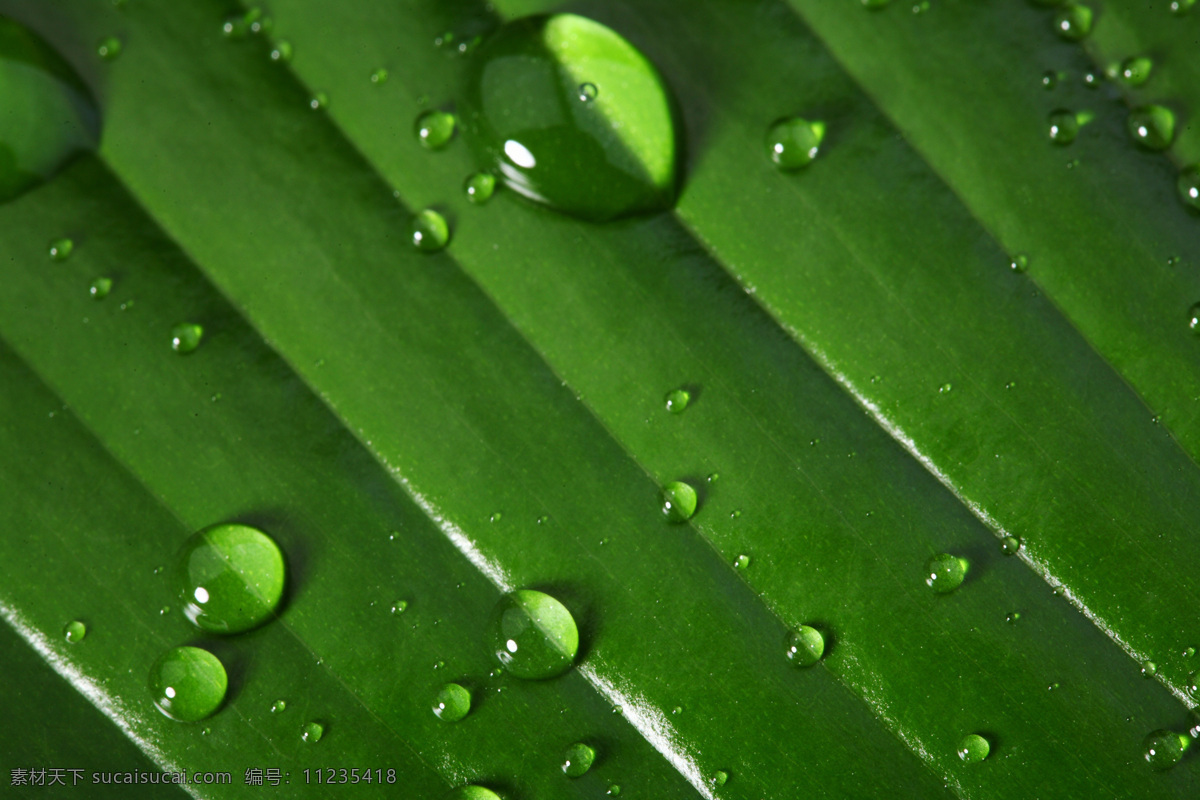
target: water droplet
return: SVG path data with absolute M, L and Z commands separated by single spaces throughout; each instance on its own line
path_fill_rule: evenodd
M 414 215 L 411 224 L 411 241 L 418 250 L 428 253 L 439 251 L 447 246 L 450 236 L 449 225 L 443 216 L 437 211 L 433 209 L 426 209 Z
M 1101 82 L 1100 76 L 1095 71 L 1088 71 L 1083 74 L 1082 79 L 1086 88 L 1093 89 L 1097 88 Z
M 1189 658 L 1195 656 L 1196 652 L 1196 648 L 1191 646 L 1187 646 L 1182 652 L 1182 656 Z
M 159 612 L 160 616 L 167 616 L 170 612 L 170 608 L 167 604 L 160 607 Z
M 1053 71 L 1046 71 L 1041 78 L 1041 84 L 1045 90 L 1053 90 L 1056 86 L 1058 82 L 1057 74 Z
M 539 525 L 543 525 L 549 521 L 549 517 L 546 515 L 542 515 L 537 518 L 536 523 Z
M 243 17 L 242 22 L 249 32 L 255 35 L 268 32 L 273 28 L 273 20 L 268 16 L 266 16 L 262 8 L 257 6 L 253 6 L 248 9 Z
M 271 706 L 270 711 L 276 714 L 281 713 L 286 710 L 287 704 L 285 700 L 281 699 L 277 699 Z
M 697 504 L 697 496 L 693 487 L 683 481 L 672 481 L 662 486 L 660 511 L 670 523 L 683 523 L 692 517 L 696 510 Z
M 1147 660 L 1142 664 L 1141 673 L 1144 678 L 1153 678 L 1157 673 L 1157 664 L 1153 661 Z
M 380 67 L 373 71 L 370 75 L 370 80 L 372 84 L 381 85 L 385 83 L 389 77 L 389 73 L 386 68 Z
M 1060 683 L 1053 683 L 1047 686 L 1047 691 L 1053 691 L 1058 689 L 1060 685 L 1058 684 Z
M 1143 741 L 1143 756 L 1151 768 L 1156 771 L 1164 771 L 1169 769 L 1179 762 L 1191 743 L 1187 736 L 1165 729 L 1150 732 Z
M 520 18 L 505 25 L 477 49 L 472 61 L 463 114 L 464 133 L 480 162 L 493 169 L 509 187 L 528 198 L 585 219 L 600 220 L 667 207 L 673 201 L 677 161 L 675 124 L 667 91 L 657 70 L 640 52 L 616 32 L 599 23 L 572 13 Z M 589 92 L 581 86 L 580 75 L 598 90 L 595 98 L 579 102 Z
M 1048 118 L 1048 132 L 1052 143 L 1066 146 L 1075 140 L 1080 126 L 1080 120 L 1074 112 L 1062 109 L 1058 109 L 1051 112 Z
M 464 190 L 469 201 L 477 206 L 485 203 L 493 196 L 496 184 L 496 179 L 492 174 L 485 172 L 476 172 L 465 181 Z
M 186 617 L 200 629 L 217 633 L 237 633 L 258 626 L 272 616 L 282 597 L 286 571 L 282 553 L 274 540 L 255 528 L 237 524 L 220 524 L 195 533 L 183 545 L 175 570 L 178 592 Z
M 1028 269 L 1029 263 L 1029 259 L 1027 255 L 1023 254 L 1018 254 L 1011 259 L 1010 266 L 1013 272 L 1019 273 L 1023 273 Z
M 87 627 L 81 620 L 73 620 L 64 626 L 64 637 L 68 643 L 75 643 L 81 641 L 87 634 Z
M 1200 164 L 1184 169 L 1180 172 L 1177 181 L 1177 187 L 1179 195 L 1182 201 L 1193 210 L 1200 211 Z
M 102 59 L 111 61 L 119 56 L 123 49 L 121 41 L 112 35 L 101 40 L 97 47 L 97 53 Z
M 1060 37 L 1069 41 L 1079 41 L 1085 38 L 1091 31 L 1093 19 L 1093 11 L 1089 6 L 1075 3 L 1068 3 L 1055 14 L 1053 25 L 1055 31 Z
M 1173 0 L 1169 5 L 1171 12 L 1176 15 L 1182 15 L 1187 13 L 1195 4 L 1197 0 Z
M 768 131 L 766 145 L 769 157 L 781 170 L 790 171 L 806 166 L 812 162 L 817 155 L 825 133 L 825 123 L 820 121 L 809 121 L 800 117 L 794 117 L 773 123 Z
M 712 783 L 716 786 L 724 786 L 727 782 L 729 778 L 729 774 L 723 770 L 718 770 L 713 774 Z
M 293 59 L 294 50 L 293 46 L 288 40 L 277 40 L 270 52 L 270 57 L 272 61 L 283 63 L 289 62 Z
M 568 777 L 577 778 L 587 773 L 595 761 L 596 753 L 594 749 L 586 744 L 578 742 L 567 748 L 562 766 L 562 770 Z
M 73 251 L 74 246 L 73 241 L 69 238 L 60 238 L 50 243 L 48 250 L 51 259 L 57 261 L 62 261 L 67 259 Z
M 245 36 L 247 29 L 243 17 L 235 15 L 226 18 L 222 24 L 221 31 L 224 37 L 232 39 L 238 39 Z
M 1153 61 L 1147 56 L 1136 56 L 1128 58 L 1122 62 L 1118 70 L 1118 76 L 1126 85 L 1135 86 L 1143 84 L 1149 77 L 1153 68 Z
M 472 785 L 466 785 L 455 789 L 445 796 L 444 800 L 501 800 L 500 796 L 490 790 L 483 787 Z
M 617 784 L 611 784 L 608 788 L 606 794 L 610 796 L 615 796 L 620 795 L 621 791 L 621 787 Z
M 418 140 L 423 146 L 430 150 L 439 150 L 445 147 L 452 139 L 457 127 L 457 120 L 454 114 L 438 110 L 423 111 L 417 118 L 413 127 Z
M 1022 544 L 1018 538 L 1013 536 L 1007 536 L 1002 540 L 1001 545 L 1002 551 L 1004 555 L 1009 556 L 1017 554 L 1021 548 Z
M 720 478 L 719 473 L 714 472 L 707 475 L 706 482 L 710 484 L 716 483 Z
M 301 730 L 301 740 L 310 744 L 314 744 L 320 741 L 324 734 L 324 727 L 321 723 L 314 721 L 310 721 L 303 726 Z
M 199 324 L 191 323 L 179 323 L 171 329 L 171 346 L 174 351 L 180 354 L 186 354 L 191 353 L 197 349 L 203 337 L 203 328 Z
M 526 679 L 547 679 L 563 674 L 571 667 L 578 651 L 579 637 L 574 619 L 565 606 L 549 595 L 534 590 L 518 590 L 503 596 L 493 613 L 488 635 L 487 643 L 496 660 L 512 675 Z
M 952 392 L 952 384 L 948 383 L 944 383 L 938 388 L 939 393 L 946 394 Z
M 1188 676 L 1185 688 L 1190 694 L 1197 695 L 1197 699 L 1200 699 L 1200 670 L 1193 672 Z
M 958 743 L 957 754 L 964 763 L 972 764 L 980 762 L 987 758 L 990 752 L 990 744 L 984 737 L 978 734 L 968 734 Z
M 447 683 L 439 691 L 434 701 L 432 708 L 433 713 L 443 721 L 452 723 L 460 721 L 468 715 L 471 707 L 471 693 L 464 687 L 456 683 Z
M 390 612 L 395 615 L 403 614 L 408 609 L 408 602 L 405 600 L 398 600 L 392 604 L 390 608 Z
M 1159 151 L 1166 149 L 1173 141 L 1175 129 L 1175 115 L 1170 109 L 1160 105 L 1146 105 L 1133 110 L 1127 118 L 1127 130 L 1136 144 L 1148 150 Z
M 690 394 L 686 389 L 680 388 L 668 392 L 665 397 L 665 407 L 668 412 L 675 414 L 680 414 L 687 409 L 690 399 Z
M 443 669 L 445 666 L 445 661 L 439 660 L 434 664 L 433 668 L 435 671 Z
M 112 279 L 105 277 L 98 277 L 89 284 L 89 292 L 91 297 L 97 300 L 104 299 L 110 293 L 113 283 Z
M 802 625 L 793 631 L 789 631 L 785 640 L 785 657 L 794 665 L 800 667 L 808 667 L 817 663 L 824 656 L 825 642 L 823 634 L 815 628 L 806 625 Z
M 310 109 L 318 110 L 328 106 L 329 100 L 328 95 L 322 91 L 317 91 L 312 97 L 309 102 Z
M 1020 620 L 1021 616 L 1020 612 L 1010 612 L 1006 617 L 1006 623 L 1014 624 Z
M 967 559 L 944 553 L 931 557 L 925 565 L 927 585 L 939 593 L 948 593 L 959 587 L 964 581 L 969 565 Z
M 751 562 L 751 558 L 745 554 L 739 554 L 734 561 L 735 568 L 744 570 L 750 566 Z
M 740 509 L 736 509 L 730 512 L 730 519 L 735 519 L 740 518 L 742 513 Z
M 591 83 L 582 83 L 579 87 L 579 100 L 582 102 L 587 103 L 595 100 L 598 95 L 598 90 L 595 84 Z
M 500 521 L 502 518 L 502 512 L 496 511 L 489 516 L 489 522 L 495 523 Z
M 212 715 L 224 701 L 227 685 L 226 671 L 219 659 L 208 651 L 194 647 L 176 647 L 166 652 L 155 661 L 149 672 L 149 687 L 152 698 L 161 711 L 169 717 L 183 721 L 196 721 Z

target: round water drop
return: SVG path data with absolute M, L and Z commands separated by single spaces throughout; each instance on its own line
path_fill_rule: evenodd
M 766 141 L 768 156 L 781 170 L 788 171 L 795 170 L 806 166 L 814 160 L 818 152 L 825 133 L 825 123 L 820 121 L 811 122 L 801 117 L 793 117 L 773 123 L 768 131 Z
M 121 41 L 112 35 L 101 40 L 97 46 L 97 53 L 103 60 L 112 60 L 118 57 L 122 51 L 123 47 Z
M 1048 70 L 1041 76 L 1041 84 L 1045 90 L 1053 90 L 1056 86 L 1058 82 L 1058 75 L 1053 71 Z
M 415 134 L 420 143 L 429 150 L 439 150 L 445 147 L 453 137 L 457 127 L 457 120 L 454 114 L 438 110 L 423 111 L 417 118 L 414 125 Z
M 1157 673 L 1157 666 L 1155 662 L 1148 660 L 1142 664 L 1141 673 L 1144 678 L 1153 678 Z
M 1080 121 L 1075 113 L 1064 109 L 1059 109 L 1051 112 L 1048 118 L 1048 132 L 1050 140 L 1055 144 L 1066 145 L 1074 141 L 1077 135 L 1080 125 Z
M 1180 197 L 1184 204 L 1194 210 L 1200 211 L 1200 164 L 1181 170 L 1177 180 L 1177 189 Z
M 1089 6 L 1075 3 L 1068 3 L 1059 10 L 1054 16 L 1053 25 L 1055 31 L 1060 37 L 1069 41 L 1079 41 L 1085 38 L 1091 31 L 1093 20 L 1093 11 Z
M 270 57 L 272 61 L 283 63 L 291 62 L 294 52 L 293 46 L 288 40 L 277 40 L 270 52 Z
M 1196 696 L 1200 700 L 1200 671 L 1195 671 L 1188 676 L 1185 687 L 1188 692 Z
M 325 731 L 324 727 L 321 723 L 314 721 L 310 721 L 303 726 L 301 730 L 301 740 L 310 744 L 315 744 L 321 740 Z
M 568 777 L 575 778 L 581 777 L 589 771 L 595 760 L 596 752 L 593 748 L 586 744 L 578 742 L 567 748 L 562 766 L 562 770 Z
M 1185 14 L 1196 4 L 1197 0 L 1172 0 L 1169 6 L 1172 13 L 1176 15 L 1181 15 Z
M 1196 648 L 1192 646 L 1187 646 L 1182 652 L 1182 656 L 1189 658 L 1195 656 L 1196 652 Z
M 714 773 L 712 780 L 713 785 L 718 786 L 723 786 L 728 782 L 729 774 L 723 770 L 719 770 Z
M 938 389 L 939 393 L 946 394 L 950 393 L 953 389 L 952 384 L 946 383 L 941 385 Z
M 439 691 L 435 698 L 432 708 L 433 713 L 442 720 L 446 722 L 458 722 L 467 716 L 471 707 L 471 693 L 464 687 L 456 683 L 447 683 Z
M 73 251 L 74 246 L 73 241 L 69 238 L 60 238 L 50 243 L 48 250 L 51 259 L 57 261 L 62 261 L 67 259 Z
M 579 636 L 575 621 L 565 606 L 549 595 L 533 590 L 518 590 L 503 596 L 493 613 L 487 640 L 488 648 L 503 668 L 516 677 L 526 679 L 546 679 L 558 676 L 570 669 L 578 652 Z
M 405 600 L 398 600 L 391 606 L 390 610 L 392 614 L 397 615 L 403 614 L 408 609 L 408 602 Z
M 660 508 L 661 512 L 668 521 L 674 523 L 681 523 L 686 521 L 694 515 L 697 505 L 697 496 L 693 487 L 683 481 L 671 481 L 662 487 L 660 499 L 661 503 Z
M 751 558 L 745 554 L 739 554 L 734 561 L 734 566 L 736 569 L 743 570 L 749 567 L 751 563 Z
M 372 84 L 381 85 L 385 83 L 390 75 L 387 69 L 380 67 L 373 71 L 370 75 L 370 80 Z
M 1163 729 L 1150 732 L 1143 741 L 1143 756 L 1150 767 L 1156 771 L 1164 771 L 1169 769 L 1179 762 L 1191 743 L 1186 735 Z
M 674 414 L 680 414 L 687 409 L 690 399 L 690 393 L 685 389 L 681 388 L 670 391 L 666 394 L 664 402 L 667 411 Z
M 462 121 L 466 138 L 481 163 L 494 170 L 509 187 L 528 198 L 581 218 L 599 221 L 668 207 L 675 197 L 677 160 L 675 122 L 668 92 L 657 70 L 638 50 L 612 29 L 579 15 L 564 14 L 520 18 L 503 26 L 477 49 L 472 59 Z
M 445 218 L 437 211 L 433 209 L 425 209 L 413 216 L 410 228 L 412 244 L 419 250 L 428 253 L 439 251 L 448 245 L 450 234 L 449 226 Z
M 1002 540 L 1001 545 L 1003 555 L 1010 556 L 1017 554 L 1021 548 L 1022 543 L 1019 539 L 1013 536 L 1007 536 Z
M 1117 74 L 1121 81 L 1129 86 L 1138 86 L 1144 83 L 1149 77 L 1153 68 L 1153 61 L 1147 56 L 1136 56 L 1128 58 L 1122 62 L 1118 70 Z
M 453 790 L 445 796 L 444 800 L 501 800 L 500 796 L 494 792 L 486 788 L 474 785 L 466 785 Z
M 499 522 L 502 518 L 502 512 L 498 511 L 493 513 L 489 517 L 489 522 L 494 523 Z
M 620 795 L 621 791 L 621 787 L 617 784 L 611 784 L 608 788 L 606 794 L 610 796 L 615 796 Z
M 272 703 L 270 710 L 275 714 L 281 713 L 286 710 L 287 704 L 285 700 L 282 699 L 278 699 Z
M 468 177 L 463 187 L 468 199 L 472 204 L 481 205 L 487 202 L 494 194 L 496 179 L 492 174 L 485 172 L 477 172 Z
M 1006 623 L 1014 624 L 1020 620 L 1021 616 L 1020 612 L 1010 612 L 1006 617 Z
M 89 293 L 91 297 L 97 300 L 101 300 L 108 296 L 113 285 L 113 279 L 101 276 L 92 281 L 89 287 Z
M 68 643 L 75 643 L 81 641 L 87 634 L 87 627 L 81 620 L 73 620 L 64 626 L 64 637 Z
M 312 110 L 318 110 L 327 106 L 329 102 L 328 95 L 322 91 L 318 91 L 310 98 L 309 105 Z
M 990 752 L 990 744 L 984 737 L 978 734 L 968 734 L 958 743 L 957 754 L 964 763 L 972 764 L 980 762 L 987 758 Z
M 176 647 L 163 654 L 152 666 L 149 675 L 149 688 L 154 702 L 165 715 L 181 721 L 196 721 L 212 715 L 224 700 L 228 682 L 226 671 L 219 659 L 208 651 L 194 647 Z
M 969 565 L 967 559 L 944 553 L 930 557 L 925 566 L 927 576 L 925 580 L 928 586 L 938 593 L 948 593 L 958 588 L 964 581 Z
M 175 570 L 178 592 L 186 617 L 200 629 L 217 633 L 237 633 L 258 626 L 272 616 L 282 597 L 286 573 L 283 555 L 275 541 L 255 528 L 238 524 L 221 524 L 203 530 L 190 537 L 183 546 Z
M 815 628 L 806 625 L 802 625 L 795 630 L 788 633 L 785 640 L 785 649 L 784 653 L 789 662 L 798 667 L 808 667 L 817 663 L 824 656 L 825 642 L 823 634 Z
M 1170 109 L 1160 105 L 1146 105 L 1138 108 L 1131 112 L 1127 119 L 1127 129 L 1134 142 L 1143 148 L 1154 151 L 1161 151 L 1170 146 L 1174 138 L 1175 126 L 1175 115 Z
M 186 354 L 194 352 L 201 342 L 203 335 L 203 328 L 199 324 L 191 323 L 179 323 L 171 329 L 171 346 L 174 351 L 180 354 Z
M 1018 254 L 1011 259 L 1010 266 L 1013 272 L 1019 273 L 1023 273 L 1027 271 L 1029 264 L 1029 259 L 1027 255 L 1022 254 Z
M 244 20 L 241 16 L 236 15 L 226 18 L 222 25 L 221 32 L 224 37 L 232 39 L 239 39 L 244 37 L 247 31 Z

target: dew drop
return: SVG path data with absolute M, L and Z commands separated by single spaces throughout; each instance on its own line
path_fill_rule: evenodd
M 417 118 L 414 125 L 415 135 L 420 143 L 427 149 L 436 151 L 444 148 L 451 140 L 456 132 L 457 124 L 457 119 L 453 113 L 437 110 L 432 110 L 421 113 Z
M 424 209 L 413 216 L 410 228 L 412 244 L 419 250 L 428 253 L 440 251 L 447 246 L 450 236 L 449 226 L 445 218 L 437 211 L 433 209 Z
M 453 790 L 445 796 L 444 800 L 501 800 L 500 796 L 486 788 L 474 785 L 466 785 Z
M 786 171 L 796 170 L 810 164 L 816 157 L 825 133 L 825 123 L 821 121 L 809 121 L 800 117 L 794 117 L 775 122 L 768 130 L 766 144 L 768 156 L 779 169 Z
M 1200 670 L 1192 672 L 1188 677 L 1185 688 L 1191 694 L 1200 699 Z
M 743 570 L 749 567 L 751 563 L 751 558 L 745 554 L 739 554 L 734 561 L 734 567 L 740 570 Z
M 283 555 L 275 541 L 255 528 L 238 524 L 220 524 L 201 531 L 190 537 L 183 546 L 175 568 L 175 578 L 185 615 L 197 628 L 216 633 L 237 633 L 260 625 L 272 616 L 282 597 L 286 572 Z
M 160 606 L 159 612 L 160 616 L 167 616 L 170 612 L 170 606 L 166 605 Z
M 89 286 L 89 293 L 92 298 L 98 300 L 104 299 L 110 292 L 113 285 L 112 279 L 102 276 L 93 280 Z
M 1165 729 L 1161 729 L 1149 733 L 1143 742 L 1143 756 L 1150 767 L 1156 771 L 1165 771 L 1173 767 L 1179 762 L 1191 743 L 1187 736 Z
M 236 15 L 226 18 L 222 24 L 221 31 L 223 36 L 230 39 L 239 39 L 245 36 L 246 32 L 246 26 L 243 17 Z
M 944 383 L 938 389 L 939 393 L 944 394 L 949 394 L 952 390 L 952 384 L 948 383 Z
M 1154 151 L 1161 151 L 1170 146 L 1174 138 L 1175 126 L 1175 115 L 1170 109 L 1160 105 L 1146 105 L 1133 110 L 1127 118 L 1127 129 L 1134 142 L 1143 148 Z
M 314 721 L 310 721 L 303 726 L 301 730 L 301 740 L 310 744 L 315 744 L 321 740 L 325 732 L 324 727 L 321 723 Z
M 730 519 L 736 519 L 741 517 L 742 513 L 740 509 L 736 509 L 730 512 Z
M 439 691 L 435 698 L 432 708 L 433 713 L 441 720 L 452 723 L 460 721 L 468 715 L 471 707 L 471 693 L 458 683 L 447 683 Z
M 1187 646 L 1182 652 L 1182 656 L 1189 658 L 1194 657 L 1196 653 L 1196 648 L 1191 646 Z
M 714 773 L 712 780 L 713 785 L 718 786 L 723 786 L 728 782 L 729 774 L 723 770 L 719 770 Z
M 496 179 L 492 174 L 485 172 L 477 172 L 468 177 L 464 185 L 464 190 L 468 199 L 472 204 L 481 205 L 485 203 L 493 196 L 496 184 Z
M 924 582 L 937 593 L 948 593 L 958 588 L 964 581 L 969 565 L 967 559 L 944 553 L 931 557 L 925 565 L 927 577 Z
M 621 787 L 617 784 L 611 784 L 608 788 L 606 794 L 610 796 L 616 796 L 621 794 Z
M 713 484 L 719 481 L 720 477 L 719 473 L 715 472 L 708 474 L 706 481 L 708 484 Z
M 188 354 L 194 352 L 200 344 L 203 336 L 203 328 L 199 324 L 191 323 L 179 323 L 171 329 L 171 346 L 174 351 L 180 354 Z
M 567 748 L 562 766 L 562 770 L 568 777 L 575 778 L 581 777 L 589 771 L 595 760 L 596 754 L 595 749 L 582 742 L 577 742 Z
M 293 46 L 288 40 L 277 40 L 269 54 L 272 61 L 282 63 L 286 63 L 292 60 L 294 52 Z
M 408 601 L 400 599 L 391 605 L 390 610 L 393 615 L 399 615 L 404 613 L 408 607 Z
M 116 37 L 110 36 L 101 40 L 97 47 L 97 54 L 103 59 L 109 61 L 116 59 L 121 54 L 123 47 L 121 41 Z
M 549 521 L 549 517 L 545 515 L 540 515 L 536 520 L 537 525 L 544 525 Z
M 503 668 L 516 677 L 526 679 L 547 679 L 563 674 L 571 667 L 578 652 L 579 636 L 575 621 L 566 607 L 553 597 L 544 593 L 528 589 L 511 592 L 503 597 L 493 613 L 487 639 L 488 648 Z
M 271 713 L 278 714 L 286 710 L 287 704 L 285 700 L 281 699 L 277 699 L 273 703 L 270 708 Z
M 77 643 L 86 637 L 87 633 L 87 627 L 81 620 L 71 620 L 64 628 L 64 637 L 68 643 Z
M 1188 310 L 1188 325 L 1192 332 L 1200 336 L 1200 303 L 1196 303 Z
M 676 414 L 682 414 L 686 409 L 690 401 L 690 394 L 686 389 L 680 388 L 671 391 L 666 394 L 664 401 L 666 410 L 671 413 Z
M 809 667 L 821 660 L 825 649 L 825 640 L 823 634 L 815 628 L 806 625 L 802 625 L 788 633 L 785 639 L 785 649 L 784 654 L 790 663 L 798 667 Z
M 386 68 L 380 67 L 373 71 L 370 75 L 370 80 L 373 85 L 380 85 L 385 84 L 389 76 L 389 72 Z
M 987 758 L 990 752 L 990 744 L 983 736 L 973 733 L 966 736 L 959 742 L 957 753 L 960 759 L 967 764 L 972 764 L 980 762 Z
M 598 89 L 594 83 L 580 83 L 578 96 L 580 101 L 584 103 L 588 103 L 596 99 L 598 95 Z
M 492 513 L 489 517 L 489 522 L 494 523 L 501 521 L 503 517 L 502 512 L 497 511 Z
M 227 674 L 220 660 L 210 652 L 196 647 L 176 647 L 166 652 L 155 661 L 149 672 L 149 690 L 155 703 L 166 716 L 183 721 L 196 721 L 212 715 L 223 702 L 227 687 Z
M 1011 536 L 1006 536 L 1001 543 L 1001 548 L 1004 555 L 1009 556 L 1017 554 L 1021 548 L 1022 543 L 1017 537 Z
M 1006 617 L 1006 623 L 1014 624 L 1020 620 L 1021 616 L 1020 612 L 1010 612 Z
M 1053 90 L 1056 86 L 1058 82 L 1057 74 L 1053 71 L 1046 71 L 1041 78 L 1041 84 L 1045 90 Z
M 1144 678 L 1153 678 L 1157 673 L 1157 666 L 1154 661 L 1146 660 L 1141 667 L 1141 673 Z
M 1118 70 L 1118 76 L 1122 82 L 1129 86 L 1138 86 L 1144 83 L 1149 77 L 1153 69 L 1153 61 L 1148 57 L 1142 55 L 1128 58 L 1122 62 Z
M 1181 15 L 1185 14 L 1196 4 L 1197 0 L 1172 0 L 1169 6 L 1172 13 L 1176 15 Z
M 1093 11 L 1089 6 L 1075 3 L 1068 3 L 1055 14 L 1053 24 L 1054 30 L 1060 37 L 1069 41 L 1079 41 L 1085 38 L 1091 31 L 1093 19 Z
M 683 481 L 671 481 L 662 487 L 660 499 L 660 511 L 669 522 L 676 523 L 681 523 L 686 521 L 694 515 L 697 505 L 697 496 L 693 487 Z
M 1200 164 L 1183 169 L 1180 173 L 1177 180 L 1178 193 L 1184 204 L 1196 211 L 1200 211 Z
M 1101 78 L 1095 71 L 1089 71 L 1084 73 L 1082 79 L 1086 88 L 1095 89 L 1101 84 Z
M 310 98 L 309 105 L 312 110 L 319 110 L 328 106 L 329 100 L 328 95 L 322 91 L 318 91 Z
M 1019 273 L 1023 273 L 1027 271 L 1029 264 L 1029 259 L 1027 255 L 1023 254 L 1018 254 L 1011 259 L 1010 266 L 1013 272 Z
M 1080 121 L 1075 113 L 1064 109 L 1059 109 L 1051 112 L 1048 118 L 1048 132 L 1051 142 L 1060 145 L 1067 145 L 1073 142 L 1077 136 L 1080 125 Z
M 55 261 L 62 261 L 67 259 L 72 254 L 74 246 L 73 240 L 69 238 L 61 238 L 51 242 L 48 248 L 48 252 L 51 259 Z

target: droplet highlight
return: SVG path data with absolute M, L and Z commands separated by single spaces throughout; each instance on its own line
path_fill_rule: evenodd
M 194 647 L 176 647 L 161 655 L 151 667 L 148 680 L 151 696 L 158 708 L 167 716 L 180 721 L 196 721 L 211 716 L 223 702 L 228 684 L 225 668 L 217 657 L 208 651 Z
M 282 597 L 286 573 L 283 555 L 275 541 L 255 528 L 238 524 L 220 524 L 196 533 L 185 542 L 175 567 L 177 590 L 186 617 L 195 625 L 205 631 L 224 634 L 241 632 L 258 626 L 272 617 Z
M 70 257 L 74 248 L 73 240 L 69 238 L 62 238 L 52 241 L 48 248 L 48 252 L 51 259 L 55 261 L 63 261 Z
M 568 609 L 552 596 L 538 591 L 523 589 L 504 595 L 493 613 L 489 629 L 487 644 L 494 657 L 506 671 L 519 678 L 539 680 L 556 677 L 570 669 L 578 652 L 579 636 L 575 621 Z
M 673 414 L 682 414 L 687 408 L 690 402 L 690 394 L 686 389 L 680 388 L 671 391 L 667 393 L 664 399 L 664 404 L 667 411 Z
M 1182 758 L 1191 743 L 1186 735 L 1163 729 L 1150 732 L 1143 741 L 1143 756 L 1148 765 L 1155 771 L 1165 771 L 1175 766 Z
M 1126 86 L 1139 86 L 1147 81 L 1153 69 L 1153 61 L 1147 56 L 1136 56 L 1125 59 L 1121 64 L 1118 70 L 1118 77 Z
M 1055 32 L 1062 38 L 1069 41 L 1080 41 L 1088 36 L 1092 28 L 1094 13 L 1090 7 L 1082 4 L 1068 3 L 1059 10 L 1054 16 L 1053 25 Z
M 1007 556 L 1015 555 L 1020 551 L 1022 544 L 1018 538 L 1013 536 L 1007 536 L 1002 540 L 1001 545 L 1002 553 Z
M 1194 211 L 1200 211 L 1200 164 L 1181 170 L 1177 180 L 1177 188 L 1179 196 L 1183 203 Z
M 467 178 L 464 187 L 464 191 L 469 201 L 475 205 L 483 205 L 493 196 L 496 184 L 496 177 L 486 172 L 478 172 Z
M 97 46 L 97 53 L 101 59 L 108 61 L 116 59 L 121 53 L 123 49 L 122 42 L 116 37 L 110 36 L 101 40 Z
M 316 744 L 323 738 L 325 731 L 324 727 L 321 723 L 314 721 L 310 721 L 303 726 L 301 730 L 301 740 L 310 744 Z
M 105 277 L 98 277 L 89 284 L 89 293 L 92 298 L 97 300 L 101 300 L 108 296 L 112 289 L 113 283 L 112 279 Z

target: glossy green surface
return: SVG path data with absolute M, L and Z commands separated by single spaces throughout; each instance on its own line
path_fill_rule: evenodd
M 237 633 L 257 627 L 273 617 L 282 597 L 286 581 L 286 568 L 283 554 L 274 540 L 260 530 L 242 524 L 218 524 L 194 534 L 182 546 L 176 564 L 174 578 L 177 584 L 177 597 L 184 615 L 195 625 L 205 631 L 226 634 Z
M 195 722 L 213 715 L 224 701 L 228 684 L 228 677 L 222 662 L 212 653 L 196 647 L 176 647 L 164 653 L 150 667 L 148 681 L 149 690 L 154 702 L 165 715 L 180 721 Z

